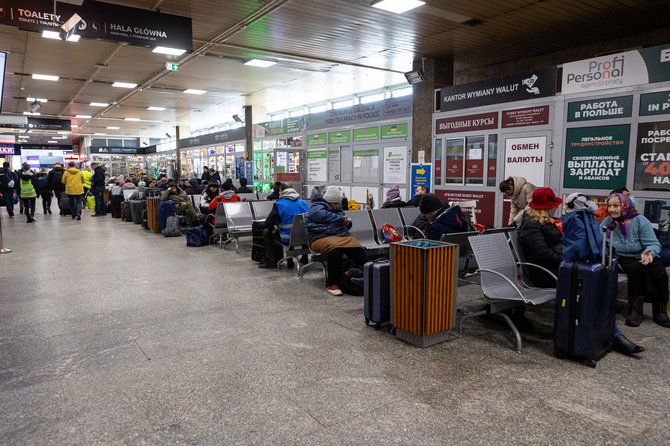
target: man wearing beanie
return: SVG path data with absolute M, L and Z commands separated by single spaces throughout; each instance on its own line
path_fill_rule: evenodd
M 439 198 L 434 194 L 425 194 L 420 202 L 419 207 L 421 214 L 426 218 L 427 222 L 425 233 L 428 239 L 436 240 L 440 240 L 443 234 L 462 232 L 466 232 L 468 228 L 468 224 L 459 206 L 450 207 L 448 203 L 443 204 Z
M 183 190 L 178 189 L 176 181 L 170 179 L 167 183 L 167 188 L 161 196 L 160 201 L 175 201 L 175 214 L 185 216 L 187 226 L 193 226 L 193 224 L 198 222 L 197 215 L 191 200 Z
M 317 191 L 312 197 L 312 204 L 305 218 L 305 225 L 310 244 L 312 250 L 326 255 L 328 272 L 327 287 L 329 293 L 337 296 L 342 295 L 339 285 L 342 274 L 342 260 L 344 254 L 358 266 L 362 267 L 366 260 L 364 250 L 358 241 L 349 234 L 348 230 L 351 226 L 351 221 L 345 216 L 341 207 L 342 191 L 336 186 L 329 186 L 322 197 Z
M 399 189 L 397 185 L 395 185 L 387 191 L 386 196 L 386 202 L 382 205 L 382 209 L 390 208 L 394 208 L 405 207 L 406 203 L 400 199 L 400 194 Z

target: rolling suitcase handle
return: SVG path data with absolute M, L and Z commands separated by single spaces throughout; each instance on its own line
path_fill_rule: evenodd
M 602 265 L 608 268 L 610 268 L 612 264 L 613 248 L 612 237 L 610 234 L 609 253 L 609 257 L 607 265 L 605 262 L 606 253 L 605 255 L 607 239 L 606 235 L 609 228 L 604 227 L 602 231 L 603 232 L 602 243 L 602 250 L 601 248 L 602 256 Z

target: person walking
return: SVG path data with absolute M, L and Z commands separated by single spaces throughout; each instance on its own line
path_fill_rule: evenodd
M 46 169 L 42 168 L 40 172 L 36 174 L 37 184 L 37 189 L 38 195 L 42 200 L 42 205 L 44 214 L 51 214 L 51 210 L 52 194 L 47 185 L 48 175 Z
M 70 162 L 67 171 L 64 172 L 62 181 L 65 186 L 65 191 L 69 197 L 70 208 L 72 215 L 72 219 L 81 220 L 82 207 L 82 203 L 84 192 L 84 188 L 85 178 L 83 174 L 76 166 L 74 162 Z
M 89 191 L 90 191 L 92 186 L 91 183 L 91 179 L 93 175 L 93 173 L 91 168 L 90 166 L 85 169 L 82 170 L 82 174 L 84 175 L 84 195 L 87 195 Z
M 47 178 L 47 185 L 48 189 L 52 191 L 56 199 L 59 209 L 61 215 L 63 215 L 63 212 L 61 208 L 61 196 L 64 190 L 65 190 L 65 186 L 62 181 L 64 170 L 61 164 L 56 163 L 53 169 L 48 173 Z
M 17 180 L 14 175 L 14 172 L 11 170 L 9 162 L 4 162 L 1 170 L 0 171 L 0 194 L 2 194 L 2 205 L 6 206 L 7 211 L 10 218 L 14 218 L 14 191 L 16 187 Z
M 106 172 L 103 166 L 96 162 L 92 162 L 91 167 L 93 170 L 93 174 L 91 178 L 91 185 L 95 200 L 95 213 L 92 217 L 102 216 L 106 216 L 106 203 L 104 202 L 105 180 L 105 174 Z
M 27 219 L 26 223 L 31 223 L 35 221 L 34 217 L 37 194 L 37 183 L 35 175 L 31 170 L 29 164 L 24 163 L 20 172 L 19 179 L 19 191 L 20 197 L 24 205 L 24 211 Z

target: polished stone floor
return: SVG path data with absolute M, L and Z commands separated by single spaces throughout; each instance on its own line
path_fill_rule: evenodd
M 21 215 L 10 221 L 4 209 L 0 211 L 5 243 L 14 252 L 0 256 L 0 445 L 185 444 L 334 445 L 347 444 L 477 445 L 481 444 L 646 445 L 669 444 L 670 420 L 670 332 L 646 320 L 640 328 L 625 328 L 625 332 L 648 349 L 636 359 L 610 353 L 593 369 L 552 357 L 552 304 L 528 310 L 536 331 L 524 335 L 525 353 L 515 353 L 511 332 L 494 320 L 474 319 L 467 322 L 465 332 L 442 344 L 422 349 L 403 343 L 386 332 L 364 326 L 362 297 L 332 297 L 325 292 L 320 272 L 309 272 L 302 281 L 291 270 L 262 271 L 250 259 L 250 243 L 242 243 L 240 254 L 215 247 L 187 248 L 184 237 L 166 238 L 117 219 L 84 217 L 78 222 L 66 217 L 37 215 L 37 223 L 27 225 Z M 458 288 L 461 306 L 481 299 L 477 285 Z

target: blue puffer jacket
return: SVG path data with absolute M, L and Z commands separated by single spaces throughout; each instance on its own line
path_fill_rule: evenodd
M 438 212 L 432 222 L 429 222 L 426 235 L 428 239 L 439 240 L 443 234 L 462 232 L 466 232 L 468 228 L 466 220 L 459 206 L 450 207 L 446 202 Z
M 312 198 L 312 203 L 309 211 L 305 217 L 305 225 L 310 243 L 322 238 L 330 236 L 346 236 L 350 234 L 344 223 L 344 211 L 340 208 L 335 209 L 323 199 L 321 194 L 315 193 Z

